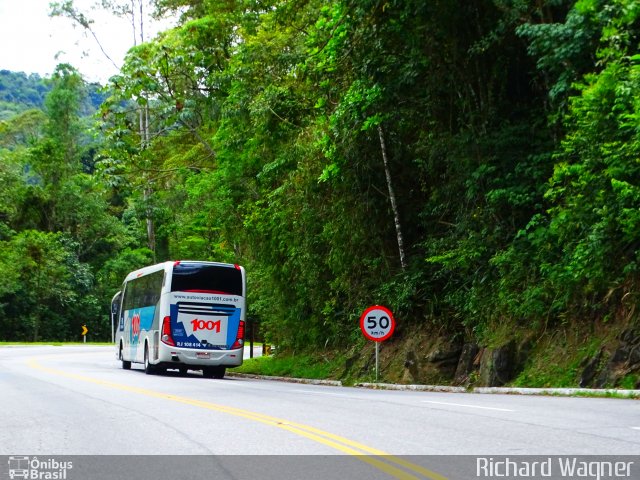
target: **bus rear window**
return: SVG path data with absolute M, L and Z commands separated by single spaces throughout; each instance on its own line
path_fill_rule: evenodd
M 171 291 L 214 293 L 222 293 L 241 296 L 243 295 L 243 289 L 242 274 L 240 270 L 233 267 L 214 265 L 198 264 L 180 263 L 174 266 L 171 287 Z

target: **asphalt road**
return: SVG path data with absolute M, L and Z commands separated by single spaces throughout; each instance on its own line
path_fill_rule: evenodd
M 0 347 L 0 455 L 385 455 L 409 456 L 414 455 L 640 455 L 640 400 L 465 394 L 376 390 L 308 385 L 230 377 L 221 380 L 205 379 L 195 371 L 183 377 L 176 374 L 146 376 L 139 365 L 128 371 L 122 370 L 111 347 Z

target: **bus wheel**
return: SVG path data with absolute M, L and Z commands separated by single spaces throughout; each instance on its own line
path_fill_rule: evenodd
M 226 367 L 221 366 L 217 366 L 215 367 L 207 367 L 203 368 L 203 376 L 206 378 L 211 378 L 220 379 L 224 378 L 226 371 Z
M 132 369 L 131 368 L 131 362 L 123 359 L 123 347 L 121 343 L 119 351 L 119 358 L 122 362 L 122 368 L 126 370 Z
M 154 374 L 156 370 L 154 365 L 150 364 L 149 353 L 148 344 L 145 344 L 144 357 L 144 369 L 146 374 Z

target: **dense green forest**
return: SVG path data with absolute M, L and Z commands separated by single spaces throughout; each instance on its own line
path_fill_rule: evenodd
M 363 343 L 357 321 L 364 307 L 377 302 L 391 307 L 399 321 L 398 339 L 424 329 L 487 343 L 497 331 L 547 331 L 566 324 L 588 326 L 621 320 L 637 325 L 640 231 L 640 3 L 634 0 L 480 0 L 472 2 L 393 0 L 155 0 L 159 12 L 180 12 L 180 25 L 130 50 L 120 73 L 106 85 L 106 98 L 93 118 L 81 113 L 88 89 L 77 71 L 63 64 L 52 74 L 43 110 L 24 110 L 0 122 L 0 273 L 0 339 L 75 338 L 83 323 L 108 339 L 108 302 L 128 270 L 165 259 L 198 259 L 237 262 L 247 267 L 251 313 L 268 339 L 285 349 L 339 349 Z
M 6 70 L 0 70 L 0 121 L 9 119 L 15 115 L 30 109 L 44 109 L 45 100 L 52 87 L 52 83 L 36 74 L 28 75 L 22 72 L 13 72 Z M 92 115 L 105 99 L 101 86 L 95 82 L 85 85 L 85 95 L 82 100 L 77 113 L 82 116 Z

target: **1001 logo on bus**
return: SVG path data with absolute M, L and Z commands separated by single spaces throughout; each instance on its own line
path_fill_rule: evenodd
M 213 331 L 216 333 L 220 333 L 221 327 L 221 320 L 214 321 L 210 320 L 208 321 L 195 319 L 191 321 L 193 329 L 193 333 L 199 330 L 206 330 Z
M 131 325 L 132 337 L 135 338 L 139 336 L 141 329 L 141 324 L 140 326 L 141 321 L 139 313 L 135 313 L 132 318 Z

